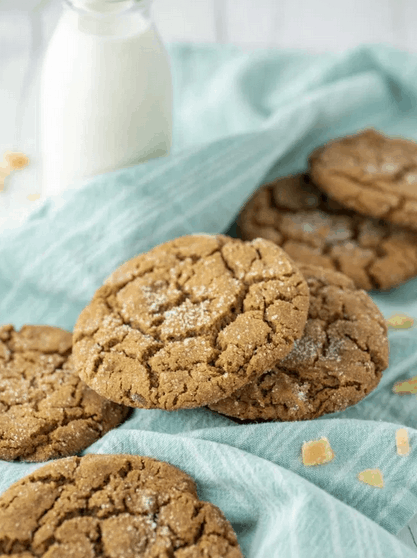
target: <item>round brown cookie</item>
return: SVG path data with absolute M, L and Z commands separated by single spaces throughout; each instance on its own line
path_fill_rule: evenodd
M 358 214 L 341 206 L 319 191 L 307 175 L 300 174 L 292 177 L 282 178 L 265 185 L 258 190 L 242 210 L 238 222 L 241 236 L 248 240 L 258 237 L 263 237 L 278 243 L 295 261 L 321 266 L 343 272 L 355 281 L 356 286 L 367 290 L 374 289 L 386 290 L 398 285 L 417 275 L 417 233 L 405 230 L 383 221 L 378 221 Z
M 168 410 L 198 407 L 222 399 L 261 374 L 291 350 L 294 340 L 302 335 L 308 311 L 308 288 L 302 275 L 283 251 L 273 243 L 261 239 L 248 243 L 222 236 L 192 235 L 170 241 L 125 263 L 110 276 L 81 314 L 74 329 L 74 357 L 80 377 L 97 392 L 113 401 L 141 408 L 160 408 Z
M 352 281 L 343 274 L 315 266 L 301 265 L 300 269 L 304 274 L 310 289 L 310 304 L 309 315 L 303 337 L 295 343 L 294 349 L 270 371 L 253 383 L 244 387 L 227 399 L 210 406 L 212 410 L 244 420 L 273 420 L 288 421 L 314 419 L 324 414 L 342 410 L 360 401 L 378 385 L 382 372 L 388 365 L 388 344 L 386 323 L 378 308 L 364 291 L 356 289 Z
M 309 159 L 311 177 L 317 185 L 334 199 L 345 206 L 368 216 L 378 218 L 417 230 L 417 143 L 400 138 L 391 138 L 371 129 L 354 135 L 335 140 L 313 152 Z
M 110 402 L 104 399 L 84 384 L 76 374 L 73 367 L 71 354 L 72 336 L 69 332 L 53 327 L 45 326 L 24 326 L 18 333 L 11 325 L 0 326 L 0 460 L 44 461 L 53 458 L 77 454 L 126 419 L 130 409 Z
M 72 558 L 134 558 L 138 557 L 155 558 L 242 558 L 234 531 L 220 510 L 212 504 L 198 500 L 194 481 L 186 474 L 169 464 L 145 457 L 126 455 L 88 455 L 81 458 L 74 457 L 56 461 L 41 468 L 12 485 L 0 498 L 0 555 L 53 558 L 68 556 Z

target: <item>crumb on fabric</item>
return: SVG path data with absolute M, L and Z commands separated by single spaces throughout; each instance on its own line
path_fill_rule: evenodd
M 319 440 L 309 441 L 304 443 L 302 447 L 302 454 L 303 464 L 306 466 L 312 466 L 324 464 L 329 462 L 333 460 L 335 456 L 333 451 L 327 438 L 323 437 Z
M 368 469 L 363 471 L 358 474 L 358 479 L 362 482 L 371 486 L 379 488 L 384 488 L 384 481 L 382 472 L 378 469 Z
M 25 167 L 29 164 L 29 158 L 24 154 L 20 152 L 12 152 L 8 151 L 4 154 L 3 159 L 0 163 L 0 192 L 3 191 L 5 184 L 5 179 L 10 175 L 12 171 L 21 169 Z
M 393 388 L 393 392 L 399 394 L 399 395 L 410 394 L 417 394 L 417 376 L 414 377 L 401 382 L 396 383 Z
M 6 177 L 11 173 L 9 166 L 3 161 L 4 162 L 0 162 L 0 192 L 4 189 L 5 181 Z
M 36 194 L 29 194 L 27 197 L 28 200 L 31 201 L 35 201 L 39 199 L 40 198 L 40 194 L 38 193 L 34 193 Z
M 388 319 L 386 323 L 389 328 L 396 329 L 406 329 L 411 328 L 414 324 L 414 319 L 406 314 L 395 314 Z
M 24 153 L 18 152 L 6 152 L 4 156 L 4 160 L 8 165 L 11 170 L 19 170 L 25 167 L 29 164 L 29 159 Z
M 402 456 L 406 456 L 410 453 L 410 449 L 408 433 L 406 429 L 404 428 L 402 429 L 398 429 L 396 432 L 396 438 L 397 454 Z

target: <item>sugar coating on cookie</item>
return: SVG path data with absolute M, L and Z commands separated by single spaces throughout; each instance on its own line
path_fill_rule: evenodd
M 356 288 L 351 280 L 343 274 L 315 266 L 299 265 L 310 289 L 310 307 L 307 323 L 302 338 L 296 342 L 291 353 L 258 379 L 238 390 L 228 398 L 211 405 L 210 409 L 240 420 L 278 420 L 282 421 L 311 420 L 328 413 L 339 411 L 358 402 L 378 386 L 383 371 L 388 365 L 389 352 L 386 323 L 378 308 L 365 292 Z
M 183 237 L 166 243 L 125 263 L 110 276 L 81 314 L 74 329 L 74 357 L 80 377 L 97 392 L 113 401 L 136 407 L 172 410 L 202 406 L 223 398 L 262 373 L 291 350 L 295 339 L 301 336 L 306 320 L 309 301 L 307 284 L 298 269 L 281 249 L 271 242 L 259 239 L 249 243 L 223 236 L 204 235 Z
M 367 216 L 384 219 L 390 222 L 417 230 L 417 143 L 401 138 L 388 137 L 374 130 L 370 129 L 357 134 L 335 140 L 316 150 L 312 153 L 309 160 L 311 177 L 322 190 L 345 206 Z
M 319 440 L 315 440 L 303 443 L 302 450 L 302 461 L 305 466 L 313 466 L 325 464 L 333 460 L 335 455 L 332 449 L 329 440 L 325 437 L 323 437 Z
M 41 461 L 75 454 L 86 448 L 111 429 L 119 425 L 128 415 L 129 409 L 106 400 L 89 388 L 75 373 L 71 358 L 72 336 L 69 332 L 54 327 L 44 326 L 25 326 L 19 331 L 15 331 L 12 325 L 0 326 L 0 459 L 6 460 Z
M 410 451 L 410 448 L 408 432 L 405 428 L 401 428 L 403 429 L 398 429 L 396 432 L 396 440 L 397 454 L 403 456 L 409 455 Z
M 0 554 L 4 556 L 51 557 L 93 558 L 106 556 L 114 558 L 133 558 L 139 556 L 174 556 L 178 558 L 205 556 L 232 558 L 242 558 L 234 531 L 220 510 L 211 504 L 198 500 L 194 481 L 186 474 L 171 465 L 146 457 L 127 455 L 88 455 L 81 458 L 76 457 L 59 460 L 45 466 L 12 485 L 0 498 Z
M 295 176 L 278 179 L 260 188 L 247 203 L 239 216 L 238 223 L 240 234 L 243 239 L 250 240 L 257 237 L 263 237 L 276 243 L 284 249 L 294 261 L 316 265 L 342 272 L 354 280 L 357 286 L 366 290 L 374 289 L 385 290 L 396 286 L 417 275 L 417 232 L 407 231 L 388 223 L 360 215 L 342 206 L 325 195 L 317 188 L 308 175 L 300 174 Z
M 384 488 L 384 482 L 383 473 L 378 469 L 368 469 L 363 471 L 358 474 L 358 479 L 362 482 L 371 486 L 378 488 Z

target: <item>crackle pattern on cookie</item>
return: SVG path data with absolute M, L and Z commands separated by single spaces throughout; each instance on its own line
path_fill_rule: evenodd
M 74 558 L 133 558 L 139 556 L 150 558 L 168 557 L 183 558 L 206 556 L 232 558 L 242 558 L 233 529 L 220 510 L 211 504 L 199 501 L 194 481 L 187 475 L 169 464 L 145 457 L 126 455 L 88 455 L 81 458 L 66 458 L 45 466 L 11 486 L 0 498 L 0 555 L 13 556 L 59 558 L 70 555 Z
M 357 286 L 366 290 L 375 289 L 386 290 L 398 285 L 417 275 L 417 233 L 401 229 L 388 223 L 365 217 L 343 207 L 320 192 L 307 175 L 299 175 L 276 180 L 258 190 L 244 208 L 239 217 L 239 227 L 242 238 L 249 240 L 258 237 L 266 238 L 278 244 L 296 261 L 317 265 L 343 272 L 353 280 Z
M 239 390 L 230 397 L 209 407 L 214 411 L 243 420 L 277 420 L 288 421 L 314 419 L 324 414 L 339 411 L 360 401 L 378 385 L 383 370 L 387 367 L 389 350 L 385 320 L 372 300 L 364 291 L 356 289 L 352 281 L 342 274 L 314 266 L 300 265 L 300 269 L 307 281 L 310 291 L 310 306 L 307 324 L 302 338 L 296 342 L 293 350 L 271 370 L 252 383 Z
M 384 220 L 417 230 L 417 144 L 411 141 L 399 138 L 391 138 L 371 129 L 355 135 L 336 140 L 318 149 L 312 153 L 309 160 L 311 177 L 321 189 L 345 206 L 366 215 Z
M 301 336 L 308 310 L 308 288 L 301 274 L 284 252 L 272 243 L 261 239 L 248 243 L 222 236 L 196 235 L 173 240 L 129 261 L 114 272 L 96 293 L 92 301 L 81 314 L 74 330 L 74 358 L 81 378 L 96 391 L 114 401 L 141 408 L 162 408 L 168 410 L 197 407 L 222 399 L 267 369 L 291 350 L 294 340 Z
M 57 328 L 46 326 L 25 326 L 17 333 L 11 325 L 0 326 L 0 460 L 44 461 L 53 458 L 77 454 L 125 419 L 129 409 L 107 401 L 92 390 L 75 374 L 71 357 L 72 337 L 70 333 Z

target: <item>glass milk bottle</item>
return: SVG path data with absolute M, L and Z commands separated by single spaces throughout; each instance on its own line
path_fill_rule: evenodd
M 46 51 L 41 76 L 40 107 L 40 139 L 42 159 L 42 195 L 59 193 L 77 180 L 146 161 L 169 153 L 172 136 L 172 82 L 168 56 L 152 21 L 150 11 L 151 0 L 64 0 L 64 11 Z

